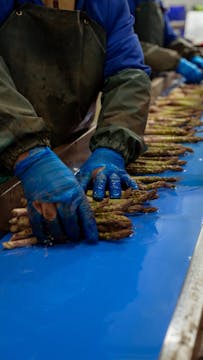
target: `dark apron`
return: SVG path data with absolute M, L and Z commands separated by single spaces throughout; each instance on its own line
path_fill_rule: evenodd
M 163 9 L 159 3 L 155 2 L 147 2 L 143 1 L 136 9 L 135 18 L 135 32 L 138 34 L 140 41 L 155 44 L 163 47 L 164 41 L 164 26 Z
M 47 8 L 30 4 L 26 4 L 11 15 L 0 29 L 0 53 L 7 65 L 18 91 L 24 95 L 31 103 L 39 116 L 43 117 L 51 134 L 52 145 L 57 146 L 67 141 L 69 137 L 79 129 L 91 105 L 95 100 L 103 85 L 103 72 L 105 56 L 106 38 L 104 30 L 84 13 L 77 11 L 69 11 Z

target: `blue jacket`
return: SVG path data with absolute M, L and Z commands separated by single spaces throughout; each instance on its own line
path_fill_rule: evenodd
M 165 10 L 163 13 L 164 25 L 164 46 L 166 46 L 166 47 L 170 45 L 170 43 L 177 39 L 178 36 L 177 35 L 170 24 L 170 22 L 167 14 Z M 135 22 L 136 20 L 136 7 L 140 5 L 143 2 L 157 2 L 163 9 L 164 7 L 163 2 L 160 0 L 128 0 L 128 2 L 131 14 L 135 16 Z
M 142 51 L 138 39 L 133 30 L 134 18 L 130 13 L 128 5 L 126 0 L 77 0 L 77 10 L 85 10 L 89 16 L 103 27 L 107 35 L 107 49 L 104 73 L 105 77 L 116 74 L 119 71 L 129 68 L 134 68 L 143 70 L 148 74 L 150 74 L 150 70 L 148 66 L 145 65 Z M 0 0 L 0 21 L 3 22 L 16 7 L 25 3 L 30 3 L 39 5 L 43 5 L 42 0 Z

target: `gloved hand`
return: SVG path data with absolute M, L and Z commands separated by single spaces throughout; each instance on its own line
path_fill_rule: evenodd
M 194 64 L 187 60 L 183 58 L 181 58 L 177 67 L 176 72 L 180 74 L 185 77 L 187 83 L 200 83 L 203 79 L 203 72 Z
M 89 158 L 83 165 L 80 169 L 76 176 L 83 189 L 86 191 L 89 183 L 93 180 L 93 198 L 99 201 L 104 198 L 105 194 L 106 187 L 108 187 L 109 191 L 110 198 L 116 199 L 121 197 L 121 193 L 122 185 L 126 187 L 130 187 L 137 190 L 137 185 L 131 178 L 127 173 L 125 169 L 124 159 L 120 154 L 113 150 L 108 148 L 98 148 L 93 152 Z
M 197 55 L 193 57 L 189 60 L 194 64 L 196 65 L 201 69 L 203 69 L 203 58 L 200 56 Z
M 33 233 L 41 243 L 48 244 L 56 242 L 73 241 L 78 241 L 81 237 L 89 242 L 95 242 L 99 239 L 95 220 L 83 190 L 77 181 L 71 170 L 47 147 L 40 147 L 29 151 L 29 155 L 23 160 L 18 162 L 15 167 L 15 174 L 22 182 L 25 195 L 28 201 L 28 211 L 32 227 Z

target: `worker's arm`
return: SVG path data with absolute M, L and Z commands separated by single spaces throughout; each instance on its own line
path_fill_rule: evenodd
M 153 72 L 170 71 L 172 70 L 175 71 L 184 77 L 185 77 L 187 83 L 200 83 L 203 79 L 203 74 L 201 70 L 201 64 L 203 68 L 203 60 L 200 56 L 196 56 L 190 61 L 180 56 L 177 51 L 166 48 L 160 47 L 156 45 L 143 42 L 141 44 L 142 46 L 146 64 L 147 64 L 151 67 Z
M 141 42 L 143 53 L 144 53 L 145 63 L 150 66 L 153 72 L 158 73 L 156 72 L 171 71 L 175 71 L 181 58 L 181 57 L 177 52 L 177 51 L 161 47 L 157 45 L 149 43 L 143 42 Z
M 123 177 L 125 169 L 125 164 L 136 159 L 145 149 L 143 138 L 148 112 L 150 97 L 150 89 L 149 68 L 145 65 L 142 50 L 133 28 L 134 20 L 130 13 L 126 0 L 86 1 L 86 2 L 86 10 L 89 16 L 99 23 L 105 29 L 107 36 L 107 50 L 105 67 L 104 72 L 105 80 L 102 97 L 102 108 L 99 117 L 97 130 L 91 140 L 90 147 L 93 152 L 92 156 L 88 161 L 80 170 L 79 179 L 85 188 L 93 173 L 93 169 L 101 167 L 105 170 L 104 182 L 109 182 L 109 177 L 116 172 L 121 183 L 129 184 L 129 181 L 123 181 Z M 112 153 L 113 151 L 122 158 L 117 168 L 117 162 Z M 120 192 L 120 185 L 116 196 L 115 195 L 116 191 L 111 190 L 112 197 L 117 197 Z M 95 155 L 94 151 L 98 149 L 100 154 Z M 109 161 L 107 165 L 108 153 L 109 148 Z M 115 166 L 111 169 L 110 162 Z M 86 179 L 83 183 L 83 174 Z M 118 178 L 116 184 L 118 184 Z
M 91 151 L 101 146 L 111 148 L 119 152 L 125 159 L 126 163 L 135 159 L 144 149 L 143 135 L 147 118 L 150 95 L 150 81 L 149 76 L 150 70 L 144 63 L 144 59 L 141 47 L 137 37 L 133 29 L 134 19 L 131 15 L 126 0 L 102 0 L 95 1 L 87 0 L 85 9 L 90 17 L 97 21 L 105 29 L 107 36 L 107 47 L 105 67 L 104 72 L 105 80 L 102 99 L 102 108 L 99 118 L 97 130 L 91 141 Z

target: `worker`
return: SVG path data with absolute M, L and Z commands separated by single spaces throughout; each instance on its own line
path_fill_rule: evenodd
M 150 68 L 144 64 L 143 54 L 138 39 L 133 30 L 134 19 L 129 10 L 127 0 L 97 0 L 62 1 L 70 11 L 46 7 L 44 3 L 60 5 L 60 1 L 44 1 L 39 0 L 27 1 L 0 0 L 1 13 L 0 44 L 1 53 L 0 64 L 0 158 L 1 167 L 14 173 L 21 180 L 25 195 L 28 201 L 28 210 L 33 232 L 41 243 L 56 243 L 68 240 L 76 242 L 81 238 L 93 243 L 99 239 L 95 222 L 84 192 L 93 180 L 93 195 L 96 200 L 102 200 L 105 195 L 105 189 L 109 189 L 110 198 L 120 198 L 122 186 L 136 188 L 136 183 L 130 178 L 125 169 L 126 164 L 136 159 L 145 149 L 143 138 L 150 98 Z M 87 125 L 82 124 L 90 106 L 102 89 L 102 106 L 97 129 L 90 142 L 91 155 L 81 168 L 76 178 L 69 168 L 55 155 L 51 148 L 68 142 Z
M 141 42 L 146 64 L 150 65 L 154 73 L 173 70 L 185 77 L 188 83 L 200 83 L 203 78 L 202 68 L 203 70 L 203 59 L 200 55 L 200 51 L 195 46 L 185 39 L 177 35 L 170 24 L 169 19 L 163 5 L 163 2 L 159 0 L 128 0 L 131 13 L 135 16 L 135 30 L 138 35 Z

